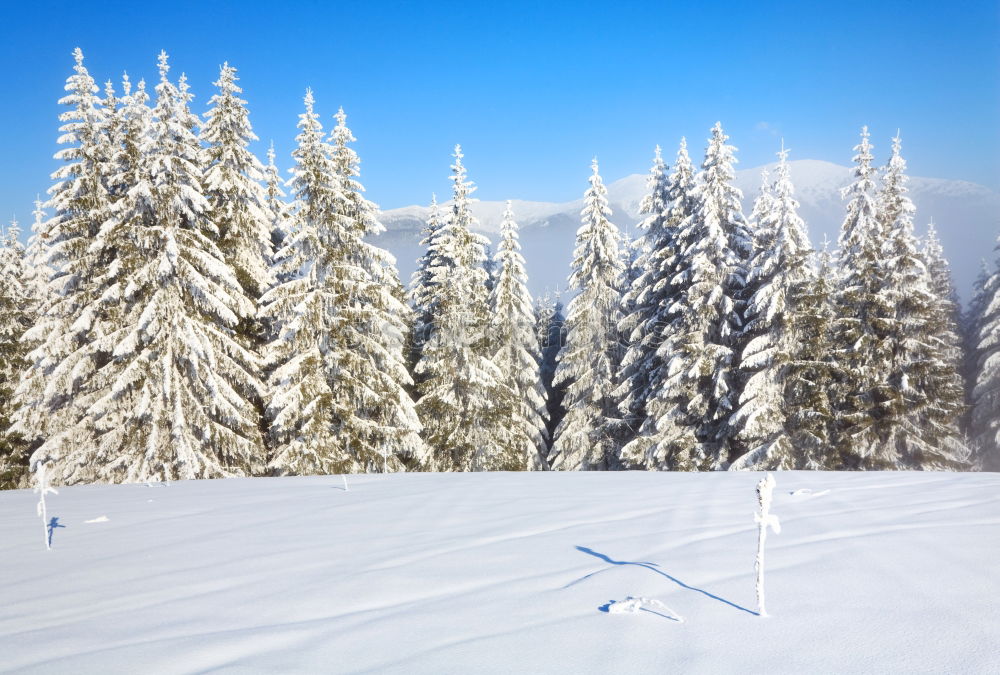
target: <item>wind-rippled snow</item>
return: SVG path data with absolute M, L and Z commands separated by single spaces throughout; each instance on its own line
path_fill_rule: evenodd
M 512 474 L 409 474 L 352 476 L 348 492 L 339 476 L 178 482 L 154 490 L 144 485 L 67 487 L 49 499 L 49 516 L 58 519 L 49 553 L 43 549 L 31 491 L 0 492 L 0 670 L 21 672 L 112 673 L 266 672 L 383 673 L 1000 672 L 996 637 L 1000 632 L 1000 474 L 778 472 L 772 511 L 782 518 L 782 533 L 767 540 L 768 619 L 754 614 L 756 473 L 544 473 Z M 612 615 L 610 603 L 635 598 L 654 610 Z M 671 620 L 659 602 L 685 621 Z

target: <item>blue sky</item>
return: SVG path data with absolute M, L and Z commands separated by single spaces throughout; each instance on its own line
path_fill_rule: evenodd
M 196 96 L 195 110 L 203 112 L 220 64 L 227 60 L 238 68 L 261 144 L 274 140 L 282 169 L 287 169 L 304 89 L 311 85 L 326 126 L 342 104 L 357 138 L 368 196 L 385 208 L 427 202 L 431 192 L 446 193 L 452 145 L 462 142 L 479 198 L 560 201 L 577 198 L 585 187 L 590 157 L 597 155 L 607 181 L 646 170 L 656 142 L 672 157 L 679 136 L 688 135 L 694 155 L 699 155 L 711 124 L 721 119 L 745 168 L 772 161 L 781 135 L 797 157 L 849 163 L 860 125 L 870 124 L 880 161 L 888 148 L 888 138 L 901 127 L 911 174 L 970 180 L 1000 189 L 1000 4 L 996 2 L 657 2 L 624 4 L 571 2 L 292 3 L 78 2 L 3 3 L 8 31 L 0 42 L 5 88 L 0 124 L 4 160 L 0 174 L 0 212 L 30 221 L 31 199 L 48 187 L 57 130 L 58 98 L 72 65 L 71 49 L 82 46 L 90 72 L 102 81 L 122 74 L 155 80 L 157 52 L 167 49 L 176 74 L 187 72 Z

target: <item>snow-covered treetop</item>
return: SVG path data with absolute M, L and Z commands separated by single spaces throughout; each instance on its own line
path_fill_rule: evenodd
M 884 227 L 890 228 L 900 216 L 912 217 L 915 212 L 915 208 L 912 202 L 905 194 L 910 190 L 905 186 L 909 181 L 906 171 L 906 163 L 901 154 L 901 139 L 898 133 L 892 140 L 891 155 L 882 178 L 882 187 L 880 197 L 881 216 Z
M 469 196 L 477 189 L 473 182 L 467 179 L 467 172 L 462 161 L 464 157 L 461 146 L 457 144 L 453 154 L 455 161 L 451 168 L 453 172 L 450 179 L 453 183 L 452 219 L 469 229 L 477 229 L 478 221 L 472 214 L 470 205 L 478 200 Z
M 619 277 L 624 271 L 624 264 L 621 257 L 621 235 L 610 219 L 612 214 L 607 197 L 607 190 L 599 173 L 597 157 L 592 160 L 592 174 L 589 179 L 590 186 L 584 196 L 585 205 L 581 212 L 583 223 L 577 233 L 578 246 L 574 253 L 573 272 L 569 280 L 570 287 L 576 289 L 587 289 L 602 302 L 617 303 L 617 289 L 610 287 L 602 291 L 590 287 L 596 283 L 602 287 L 618 283 Z
M 282 188 L 282 181 L 280 177 L 280 171 L 275 163 L 276 157 L 273 141 L 272 141 L 266 154 L 267 160 L 267 164 L 265 170 L 266 192 L 269 203 L 274 203 L 279 201 L 286 195 Z
M 850 255 L 850 251 L 866 240 L 873 240 L 877 233 L 877 209 L 875 201 L 875 185 L 874 178 L 876 170 L 872 165 L 873 158 L 869 135 L 868 126 L 863 126 L 861 133 L 861 141 L 854 149 L 857 154 L 851 159 L 856 163 L 853 172 L 854 182 L 842 190 L 843 198 L 851 198 L 847 208 L 847 216 L 838 243 L 843 255 Z
M 364 236 L 381 234 L 385 229 L 378 219 L 378 206 L 363 197 L 364 187 L 356 178 L 360 175 L 360 157 L 350 146 L 356 139 L 346 124 L 347 115 L 341 106 L 335 116 L 337 123 L 330 135 L 331 155 L 332 166 L 340 180 L 339 195 L 345 202 L 342 215 L 351 218 L 354 226 L 359 228 L 359 235 Z
M 226 62 L 220 68 L 219 79 L 213 83 L 219 89 L 209 100 L 210 109 L 205 113 L 206 121 L 202 136 L 209 146 L 209 162 L 243 172 L 253 180 L 263 180 L 263 168 L 256 156 L 249 152 L 239 152 L 258 139 L 252 130 L 245 100 L 238 96 L 243 91 L 237 84 L 237 70 Z M 214 184 L 212 168 L 208 170 L 208 181 L 210 185 Z
M 720 121 L 713 126 L 702 168 L 701 179 L 694 191 L 698 199 L 698 208 L 705 236 L 718 241 L 721 250 L 729 249 L 734 255 L 744 258 L 748 256 L 752 246 L 742 212 L 742 192 L 734 186 L 736 160 L 735 155 L 737 148 L 726 143 L 729 138 L 722 129 Z M 724 244 L 719 238 L 725 236 Z M 733 260 L 729 263 L 735 265 L 737 261 Z
M 772 206 L 774 214 L 773 221 L 781 225 L 774 234 L 779 240 L 776 244 L 780 245 L 788 254 L 793 255 L 807 252 L 811 249 L 804 221 L 798 214 L 799 203 L 794 198 L 794 188 L 790 174 L 790 166 L 787 160 L 789 150 L 785 148 L 782 140 L 782 147 L 778 154 L 779 158 L 779 163 L 776 170 L 776 177 L 772 191 Z
M 657 217 L 661 217 L 665 213 L 669 203 L 667 176 L 667 166 L 663 160 L 660 146 L 656 145 L 654 153 L 654 160 L 647 179 L 648 193 L 643 197 L 640 208 L 641 213 L 651 215 L 639 225 L 648 230 Z

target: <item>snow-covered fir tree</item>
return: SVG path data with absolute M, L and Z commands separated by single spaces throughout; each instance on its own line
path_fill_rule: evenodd
M 947 326 L 948 315 L 934 316 L 942 307 L 932 288 L 933 280 L 913 232 L 914 207 L 908 196 L 906 165 L 900 153 L 901 141 L 898 135 L 893 140 L 891 157 L 885 171 L 879 203 L 879 215 L 887 237 L 881 248 L 881 263 L 884 285 L 880 293 L 882 306 L 891 308 L 890 319 L 881 330 L 889 359 L 873 397 L 878 407 L 874 414 L 878 437 L 875 452 L 864 460 L 866 468 L 902 468 L 943 469 L 963 467 L 967 454 L 958 425 L 962 409 L 962 385 L 953 351 L 954 341 Z
M 927 335 L 936 358 L 932 373 L 935 391 L 931 395 L 936 401 L 935 408 L 942 407 L 941 413 L 934 411 L 939 423 L 946 426 L 948 436 L 954 438 L 965 429 L 964 422 L 966 412 L 963 345 L 961 308 L 948 261 L 937 235 L 936 227 L 932 221 L 929 226 L 921 253 L 928 273 L 931 304 L 925 311 Z
M 167 54 L 160 52 L 156 103 L 146 134 L 144 101 L 137 101 L 126 117 L 126 154 L 135 154 L 122 162 L 130 189 L 113 207 L 95 246 L 104 250 L 114 247 L 118 253 L 101 302 L 113 299 L 114 330 L 101 340 L 113 349 L 110 363 L 103 367 L 86 402 L 98 436 L 94 450 L 76 448 L 63 476 L 85 476 L 84 462 L 91 462 L 95 479 L 108 482 L 187 479 L 243 475 L 260 469 L 263 450 L 257 412 L 247 393 L 260 393 L 258 358 L 240 345 L 235 334 L 237 325 L 254 310 L 213 239 L 217 234 L 204 193 L 195 118 L 189 109 L 190 96 L 183 75 L 176 86 L 169 80 Z
M 812 275 L 809 259 L 811 253 L 804 223 L 799 216 L 787 159 L 788 151 L 781 148 L 775 183 L 769 187 L 767 172 L 761 177 L 765 184 L 754 206 L 754 252 L 749 263 L 747 285 L 755 290 L 747 299 L 743 335 L 746 345 L 740 357 L 740 369 L 748 375 L 742 387 L 738 409 L 730 419 L 736 441 L 745 453 L 734 460 L 729 469 L 777 470 L 797 468 L 800 463 L 790 420 L 795 412 L 790 405 L 790 389 L 798 384 L 794 364 L 803 360 L 800 350 L 807 345 L 798 331 L 799 298 L 810 290 Z
M 657 350 L 662 362 L 656 385 L 647 398 L 647 419 L 637 437 L 622 450 L 628 465 L 650 469 L 701 470 L 727 468 L 729 460 L 728 417 L 738 403 L 739 392 L 732 389 L 738 341 L 734 335 L 741 325 L 737 304 L 744 287 L 745 261 L 751 247 L 749 230 L 740 208 L 741 192 L 732 185 L 735 147 L 728 145 L 721 124 L 714 125 L 702 171 L 690 194 L 693 203 L 690 214 L 677 227 L 675 238 L 678 254 L 673 276 L 675 299 L 663 315 L 663 340 Z
M 514 219 L 510 200 L 503 214 L 498 249 L 495 257 L 496 281 L 491 291 L 490 304 L 492 315 L 489 331 L 494 347 L 493 361 L 500 370 L 503 384 L 511 390 L 513 407 L 509 412 L 509 425 L 514 435 L 514 443 L 522 447 L 525 467 L 532 471 L 546 468 L 545 433 L 546 401 L 540 375 L 540 347 L 535 328 L 535 320 L 531 296 L 527 288 L 527 275 L 518 237 L 518 226 Z
M 204 172 L 202 184 L 209 207 L 208 217 L 218 230 L 216 243 L 240 282 L 246 296 L 255 303 L 270 285 L 268 263 L 271 256 L 271 238 L 274 214 L 269 207 L 272 203 L 262 183 L 265 179 L 265 168 L 247 146 L 258 139 L 252 129 L 245 100 L 239 98 L 242 90 L 237 84 L 236 68 L 226 63 L 221 66 L 218 80 L 214 83 L 219 91 L 209 99 L 210 109 L 205 113 L 206 121 L 201 130 L 201 139 L 204 145 L 200 162 Z
M 523 448 L 516 444 L 505 411 L 511 410 L 513 393 L 504 385 L 502 372 L 492 359 L 489 331 L 489 300 L 483 263 L 485 259 L 485 238 L 470 231 L 476 222 L 471 212 L 473 184 L 468 179 L 460 146 L 456 146 L 452 168 L 453 196 L 450 216 L 434 237 L 429 237 L 437 248 L 437 258 L 431 261 L 429 291 L 426 302 L 431 311 L 419 360 L 416 365 L 419 397 L 417 409 L 424 426 L 424 437 L 433 454 L 433 469 L 448 471 L 491 470 L 516 470 L 524 467 Z
M 35 347 L 28 356 L 29 367 L 16 390 L 15 431 L 35 448 L 44 440 L 48 446 L 41 454 L 48 459 L 65 457 L 72 445 L 92 446 L 93 434 L 82 429 L 78 423 L 84 415 L 77 395 L 99 365 L 101 356 L 94 345 L 96 315 L 86 309 L 94 303 L 101 291 L 94 278 L 108 263 L 93 247 L 94 240 L 108 214 L 110 199 L 108 191 L 108 145 L 104 136 L 107 117 L 95 82 L 84 65 L 82 52 L 78 47 L 74 52 L 74 73 L 65 81 L 68 94 L 58 101 L 69 109 L 60 114 L 61 128 L 60 144 L 64 146 L 55 156 L 64 163 L 51 175 L 54 181 L 46 207 L 52 210 L 52 216 L 39 229 L 35 236 L 44 241 L 45 267 L 51 271 L 38 319 L 23 338 Z M 67 479 L 59 468 L 53 468 L 52 479 L 59 482 Z
M 834 330 L 834 357 L 841 369 L 836 392 L 838 427 L 836 439 L 843 469 L 873 468 L 895 460 L 895 451 L 889 451 L 889 458 L 877 458 L 880 450 L 878 421 L 881 416 L 878 401 L 887 386 L 885 376 L 890 369 L 891 349 L 886 339 L 886 327 L 894 320 L 895 310 L 883 290 L 885 286 L 881 247 L 888 239 L 888 229 L 880 218 L 875 170 L 867 126 L 862 128 L 860 143 L 855 147 L 853 183 L 842 191 L 849 200 L 839 239 L 839 269 Z
M 615 395 L 616 377 L 622 356 L 619 328 L 621 317 L 621 286 L 625 270 L 621 249 L 621 234 L 609 219 L 612 214 L 607 199 L 607 191 L 599 174 L 596 158 L 592 164 L 590 186 L 585 193 L 582 226 L 578 229 L 569 284 L 570 289 L 578 292 L 569 304 L 565 325 L 567 342 L 560 353 L 555 382 L 567 386 L 562 406 L 567 411 L 556 431 L 549 463 L 556 470 L 606 470 L 617 466 L 617 450 L 621 419 Z
M 285 200 L 286 194 L 283 189 L 284 182 L 280 176 L 280 172 L 276 164 L 276 154 L 272 142 L 269 147 L 267 154 L 267 163 L 264 170 L 265 191 L 270 233 L 270 258 L 268 262 L 272 268 L 272 274 L 276 256 L 276 252 L 284 247 L 284 241 L 288 233 L 288 206 Z M 268 279 L 273 283 L 278 279 Z
M 971 447 L 974 452 L 974 460 L 979 466 L 981 457 L 976 442 L 971 440 L 972 432 L 971 422 L 974 411 L 974 392 L 979 370 L 978 365 L 980 353 L 978 347 L 981 324 L 988 299 L 986 293 L 992 270 L 986 259 L 982 258 L 977 276 L 973 284 L 972 295 L 961 316 L 960 330 L 962 349 L 962 374 L 965 385 L 965 410 L 962 421 L 962 426 L 970 440 Z
M 540 369 L 540 378 L 546 402 L 545 428 L 546 452 L 546 467 L 552 448 L 552 440 L 565 412 L 562 407 L 562 402 L 565 395 L 565 385 L 555 385 L 555 375 L 558 363 L 558 356 L 564 343 L 565 319 L 563 312 L 564 308 L 558 293 L 548 293 L 536 299 L 534 308 L 536 332 L 541 351 Z
M 662 342 L 665 313 L 675 299 L 676 292 L 673 279 L 677 257 L 675 237 L 676 228 L 690 213 L 691 200 L 690 193 L 694 185 L 694 171 L 686 151 L 686 142 L 682 139 L 673 174 L 669 175 L 658 146 L 647 182 L 648 191 L 641 205 L 641 212 L 647 216 L 640 224 L 643 234 L 637 241 L 639 253 L 634 265 L 636 272 L 635 280 L 624 290 L 622 332 L 626 339 L 627 348 L 621 364 L 621 381 L 616 393 L 625 423 L 625 442 L 630 442 L 646 420 L 646 398 L 657 385 L 662 362 L 656 351 Z
M 0 489 L 17 488 L 28 475 L 24 440 L 10 429 L 15 404 L 13 395 L 15 387 L 26 365 L 26 346 L 20 338 L 33 322 L 31 290 L 29 284 L 24 248 L 19 240 L 20 230 L 15 219 L 5 231 L 0 227 Z
M 354 140 L 341 109 L 329 142 L 324 139 L 311 90 L 307 91 L 294 158 L 292 220 L 284 248 L 279 254 L 278 278 L 287 278 L 263 296 L 261 314 L 276 332 L 265 352 L 272 371 L 269 383 L 268 410 L 273 455 L 269 470 L 279 474 L 321 474 L 404 469 L 405 464 L 420 465 L 427 459 L 419 434 L 420 425 L 406 387 L 410 384 L 404 356 L 407 313 L 392 257 L 363 238 L 382 231 L 375 205 L 363 197 L 363 188 L 358 181 L 359 159 L 349 145 Z
M 976 365 L 975 383 L 972 389 L 972 410 L 970 430 L 977 457 L 976 462 L 985 470 L 1000 470 L 1000 254 L 991 275 L 985 281 L 979 294 L 978 315 L 975 324 L 977 331 L 977 340 L 975 345 Z M 996 251 L 1000 253 L 1000 237 Z
M 423 237 L 420 242 L 423 252 L 417 262 L 416 268 L 411 278 L 408 299 L 414 311 L 413 327 L 411 341 L 411 363 L 414 367 L 419 360 L 425 343 L 433 324 L 435 294 L 433 289 L 436 270 L 445 262 L 442 253 L 440 232 L 446 221 L 437 202 L 436 195 L 432 195 L 427 222 L 422 232 Z
M 941 302 L 941 308 L 946 314 L 951 325 L 951 329 L 956 335 L 960 335 L 962 316 L 961 304 L 949 263 L 944 253 L 944 249 L 937 232 L 936 224 L 932 221 L 928 225 L 927 233 L 924 239 L 921 252 L 930 277 L 930 285 L 933 296 Z M 956 356 L 961 356 L 961 344 L 956 346 Z
M 837 429 L 834 408 L 835 385 L 839 376 L 839 369 L 833 357 L 833 327 L 835 315 L 834 301 L 837 288 L 837 271 L 829 251 L 829 243 L 825 238 L 810 279 L 795 294 L 796 311 L 791 315 L 791 329 L 800 342 L 796 350 L 796 359 L 788 363 L 786 381 L 786 423 L 795 452 L 797 468 L 812 470 L 827 470 L 840 468 L 841 460 L 834 441 Z

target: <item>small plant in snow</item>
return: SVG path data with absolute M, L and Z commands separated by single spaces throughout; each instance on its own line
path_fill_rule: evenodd
M 46 463 L 40 462 L 36 469 L 36 485 L 33 492 L 39 493 L 40 497 L 37 506 L 37 514 L 42 517 L 43 528 L 45 539 L 45 545 L 47 550 L 51 550 L 51 541 L 50 528 L 48 522 L 45 495 L 49 493 L 58 494 L 56 490 L 48 485 L 48 481 L 46 473 L 47 469 Z
M 755 521 L 759 527 L 759 535 L 757 555 L 755 564 L 756 576 L 756 592 L 759 610 L 758 614 L 763 617 L 767 616 L 765 605 L 765 599 L 763 582 L 764 570 L 764 547 L 768 526 L 772 528 L 776 534 L 780 532 L 780 523 L 778 517 L 769 513 L 775 481 L 770 472 L 762 479 L 756 487 L 760 513 L 755 515 Z

